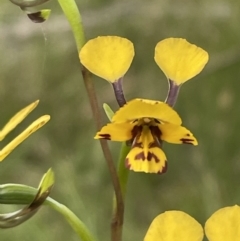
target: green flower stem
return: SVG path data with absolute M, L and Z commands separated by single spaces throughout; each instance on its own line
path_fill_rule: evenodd
M 120 184 L 118 178 L 117 173 L 107 142 L 104 140 L 100 140 L 101 147 L 108 166 L 112 181 L 116 197 L 117 209 L 117 216 L 113 217 L 112 224 L 114 223 L 116 225 L 112 225 L 112 233 L 116 233 L 117 236 L 115 237 L 112 236 L 112 241 L 121 241 L 121 232 L 117 231 L 121 229 L 123 223 L 124 207 L 122 196 Z M 84 31 L 82 24 L 82 20 L 77 6 L 74 0 L 58 0 L 59 3 L 71 26 L 77 46 L 78 54 L 85 42 L 85 38 Z M 82 67 L 82 74 L 86 90 L 89 98 L 92 111 L 95 122 L 98 130 L 102 127 L 101 116 L 96 95 L 90 72 L 86 68 Z
M 17 184 L 3 184 L 5 185 L 0 185 L 0 203 L 3 204 L 29 204 L 34 198 L 38 190 L 35 188 L 23 185 Z M 89 231 L 83 222 L 70 210 L 64 205 L 61 204 L 53 199 L 49 197 L 45 200 L 44 205 L 45 205 L 49 206 L 64 216 L 64 217 L 74 230 L 82 241 L 95 241 L 95 239 Z
M 128 179 L 129 171 L 125 166 L 125 161 L 126 157 L 130 150 L 130 148 L 131 147 L 127 146 L 126 142 L 123 142 L 121 148 L 118 164 L 118 175 L 121 188 L 121 190 L 123 201 L 123 205 L 124 203 L 125 196 L 126 194 L 126 190 Z M 122 237 L 122 225 L 120 226 L 119 225 L 119 229 L 114 229 L 113 226 L 115 225 L 113 221 L 112 226 L 112 237 L 117 236 Z M 117 218 L 118 213 L 117 209 L 116 196 L 114 196 L 113 201 L 113 220 L 116 220 Z M 122 223 L 123 224 L 124 218 L 123 216 L 122 219 Z
M 126 144 L 126 142 L 124 142 L 123 144 L 122 142 L 121 150 L 119 158 L 118 167 L 118 175 L 122 192 L 123 199 L 125 199 L 127 183 L 128 181 L 129 170 L 126 168 L 125 163 L 126 157 L 128 154 L 131 148 L 131 147 Z
M 75 0 L 58 0 L 59 3 L 70 25 L 71 25 L 72 31 L 73 32 L 77 47 L 78 51 L 79 52 L 85 42 L 85 38 L 84 29 L 82 23 L 82 19 L 80 13 L 76 4 Z

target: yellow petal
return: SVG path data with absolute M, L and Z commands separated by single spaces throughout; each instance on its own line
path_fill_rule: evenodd
M 187 214 L 183 212 L 179 211 L 168 211 L 162 214 L 161 214 L 154 219 L 150 226 L 144 239 L 144 241 L 202 241 L 203 237 L 203 229 L 199 223 L 193 218 Z
M 239 241 L 240 239 L 240 207 L 236 205 L 235 206 L 222 208 L 215 212 L 207 221 L 205 225 L 205 231 L 206 235 L 209 240 L 210 241 Z
M 110 123 L 105 126 L 98 132 L 94 138 L 97 139 L 105 139 L 115 141 L 126 141 L 132 139 L 132 132 L 131 132 L 134 126 L 134 124 L 130 123 Z
M 144 99 L 135 99 L 131 101 L 130 101 L 116 112 L 112 119 L 113 122 L 126 122 L 141 118 L 146 117 L 157 119 L 163 122 L 170 123 L 178 125 L 181 125 L 182 122 L 180 117 L 179 116 L 176 111 L 175 111 L 165 103 L 163 102 Z
M 198 143 L 196 139 L 190 131 L 184 127 L 178 125 L 170 124 L 166 123 L 168 124 L 159 124 L 158 126 L 161 132 L 161 136 L 160 139 L 170 143 L 179 144 L 187 144 L 198 145 Z
M 34 132 L 36 131 L 44 125 L 50 120 L 50 116 L 48 115 L 44 115 L 36 120 L 29 126 L 20 134 L 13 140 L 3 148 L 0 152 L 0 161 L 1 161 L 7 156 L 20 144 Z
M 3 128 L 0 132 L 0 141 L 4 139 L 7 134 L 15 128 L 18 124 L 22 122 L 22 120 L 26 118 L 26 116 L 30 113 L 35 109 L 39 102 L 39 100 L 37 100 L 21 110 L 11 118 L 8 122 Z
M 175 82 L 179 85 L 192 78 L 201 72 L 204 67 L 208 61 L 208 53 L 204 50 L 200 48 L 195 45 L 191 44 L 184 39 L 178 38 L 169 38 L 159 42 L 156 46 L 155 51 L 155 60 L 157 64 L 161 69 L 167 77 Z
M 157 139 L 152 135 L 151 131 L 148 126 L 142 126 L 144 127 L 139 127 L 139 129 L 135 138 L 133 141 L 132 148 L 126 158 L 126 167 L 136 172 L 155 173 L 163 173 L 167 171 L 167 160 L 165 155 L 161 148 L 161 144 L 158 139 Z
M 114 82 L 124 75 L 130 67 L 132 60 L 134 56 L 134 48 L 132 42 L 127 39 L 116 36 L 102 36 L 91 40 L 86 43 L 80 51 L 79 56 L 81 62 L 89 71 L 98 76 L 111 82 Z
M 126 167 L 136 172 L 155 173 L 159 173 L 157 174 L 163 173 L 167 171 L 167 160 L 165 155 L 161 148 L 157 147 L 153 147 L 148 149 L 147 155 L 144 154 L 143 148 L 137 146 L 132 148 L 126 158 Z

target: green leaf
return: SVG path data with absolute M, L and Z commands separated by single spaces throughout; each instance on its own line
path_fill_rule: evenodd
M 29 186 L 17 184 L 4 184 L 0 186 L 0 204 L 27 204 L 35 198 L 38 191 L 37 189 Z M 96 240 L 90 232 L 84 223 L 69 209 L 64 205 L 60 203 L 49 197 L 47 197 L 43 204 L 50 207 L 61 214 L 66 220 L 77 234 L 82 241 L 94 241 Z M 51 183 L 53 184 L 53 174 L 51 168 L 44 176 L 39 187 L 43 190 L 47 190 Z
M 108 104 L 104 103 L 103 106 L 103 108 L 109 120 L 111 121 L 114 114 L 114 113 L 111 108 Z
M 11 228 L 19 225 L 23 223 L 27 220 L 31 218 L 39 209 L 43 203 L 50 193 L 52 186 L 53 188 L 54 180 L 54 175 L 51 169 L 48 170 L 48 171 L 42 178 L 39 185 L 37 195 L 36 193 L 35 197 L 31 203 L 25 207 L 17 211 L 9 213 L 4 214 L 0 214 L 0 228 Z

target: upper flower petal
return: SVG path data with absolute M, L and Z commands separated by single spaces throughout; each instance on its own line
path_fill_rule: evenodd
M 126 141 L 132 139 L 132 130 L 134 126 L 134 124 L 130 123 L 110 123 L 105 126 L 98 132 L 94 138 L 97 139 L 105 139 L 115 141 Z
M 89 41 L 84 45 L 79 54 L 80 60 L 82 64 L 94 74 L 98 76 L 111 82 L 114 82 L 124 75 L 130 67 L 132 60 L 134 56 L 134 48 L 132 42 L 127 39 L 116 36 L 100 36 Z
M 21 110 L 14 115 L 3 128 L 0 132 L 0 141 L 4 139 L 6 135 L 10 132 L 20 123 L 25 119 L 27 115 L 33 111 L 35 109 L 39 102 L 39 100 L 37 100 Z
M 167 123 L 165 124 L 159 124 L 158 126 L 161 132 L 161 134 L 160 139 L 161 139 L 167 142 L 177 144 L 183 144 L 183 143 L 187 144 L 198 145 L 198 143 L 196 139 L 190 131 L 184 127 L 177 125 Z
M 163 102 L 144 99 L 135 99 L 130 101 L 116 112 L 112 119 L 113 122 L 127 122 L 132 121 L 136 119 L 147 117 L 157 119 L 163 122 L 170 123 L 177 125 L 181 125 L 182 122 L 180 117 L 179 116 L 176 111 L 175 111 L 165 103 Z
M 168 38 L 161 41 L 156 45 L 155 50 L 155 60 L 157 64 L 168 78 L 174 81 L 179 85 L 192 78 L 201 72 L 204 67 L 208 61 L 208 53 L 204 50 L 200 48 L 195 45 L 191 44 L 184 39 L 178 38 Z
M 210 241 L 239 241 L 240 239 L 240 207 L 236 205 L 235 206 L 222 208 L 215 212 L 207 221 L 205 225 L 205 231 L 206 235 L 209 240 Z
M 203 229 L 201 225 L 193 218 L 187 214 L 181 211 L 168 211 L 162 214 L 161 214 L 154 219 L 150 226 L 144 239 L 144 241 L 201 241 L 203 238 Z

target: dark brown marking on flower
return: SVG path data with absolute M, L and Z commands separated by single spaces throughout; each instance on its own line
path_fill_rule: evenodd
M 135 142 L 132 147 L 132 148 L 137 147 L 142 149 L 143 147 L 142 142 Z
M 159 102 L 157 101 L 153 104 L 159 104 Z
M 149 126 L 150 132 L 151 130 L 152 135 L 158 137 L 159 139 L 162 134 L 158 126 Z
M 161 146 L 159 142 L 157 141 L 153 141 L 155 142 L 151 142 L 148 147 L 151 148 L 152 148 L 156 147 L 161 148 Z
M 100 139 L 112 140 L 111 139 L 111 135 L 109 134 L 99 134 Z
M 143 162 L 146 158 L 143 151 L 139 153 L 135 156 L 135 158 L 133 159 L 138 160 L 143 160 Z
M 149 148 L 153 147 L 157 147 L 161 148 L 162 146 L 161 134 L 162 134 L 159 128 L 157 127 L 159 126 L 151 126 L 149 127 L 152 135 L 154 139 L 154 142 L 150 143 Z
M 183 142 L 181 143 L 188 144 L 192 144 L 193 145 L 192 141 L 193 143 L 194 140 L 193 139 L 183 138 L 179 140 Z
M 165 162 L 165 166 L 162 168 L 163 169 L 156 174 L 162 174 L 166 172 L 168 167 L 168 164 L 166 159 Z
M 135 125 L 132 130 L 131 132 L 134 139 L 140 132 L 141 134 L 143 127 L 141 126 Z
M 131 132 L 132 134 L 132 139 L 128 140 L 128 143 L 131 143 L 132 147 L 135 147 L 139 145 L 137 145 L 140 135 L 141 137 L 141 133 L 143 128 L 142 126 L 135 125 L 137 126 L 134 126 Z M 140 145 L 139 147 L 141 147 Z
M 150 152 L 148 152 L 147 159 L 148 161 L 152 161 L 152 159 L 156 162 L 154 163 L 159 163 L 160 161 L 160 160 L 154 153 Z

